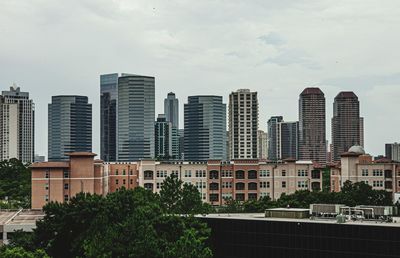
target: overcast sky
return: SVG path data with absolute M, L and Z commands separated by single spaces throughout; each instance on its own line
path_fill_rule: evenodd
M 286 121 L 298 120 L 298 96 L 305 87 L 318 86 L 324 91 L 327 102 L 327 137 L 330 142 L 330 123 L 333 99 L 340 90 L 355 91 L 361 102 L 361 115 L 365 117 L 365 150 L 373 155 L 384 154 L 384 142 L 400 141 L 400 0 L 278 0 L 220 0 L 142 0 L 121 1 L 99 0 L 0 0 L 0 88 L 5 90 L 15 81 L 23 91 L 29 91 L 36 104 L 36 153 L 47 155 L 47 107 L 52 95 L 70 94 L 87 95 L 93 106 L 93 150 L 99 154 L 99 75 L 105 73 L 122 72 L 156 76 L 156 113 L 163 113 L 163 99 L 169 91 L 174 91 L 180 101 L 181 122 L 183 118 L 183 107 L 188 95 L 203 94 L 222 95 L 226 102 L 230 92 L 240 88 L 247 88 L 259 92 L 260 112 L 260 129 L 265 129 L 268 118 L 273 115 L 283 115 Z

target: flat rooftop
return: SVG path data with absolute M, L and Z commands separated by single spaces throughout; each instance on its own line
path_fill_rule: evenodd
M 340 224 L 334 219 L 326 219 L 318 218 L 313 220 L 309 219 L 302 219 L 280 218 L 266 218 L 264 213 L 250 213 L 246 214 L 242 213 L 241 214 L 227 213 L 222 214 L 210 214 L 205 216 L 199 215 L 196 217 L 202 218 L 223 219 L 246 220 L 251 220 L 271 222 L 283 222 L 306 223 L 313 223 L 336 224 Z M 346 221 L 346 223 L 339 223 L 345 225 L 356 225 L 373 226 L 396 227 L 400 227 L 400 218 L 393 217 L 393 221 L 394 222 L 390 223 L 379 221 L 366 220 L 362 221 Z
M 5 226 L 32 225 L 36 225 L 36 221 L 43 218 L 45 214 L 44 213 L 43 211 L 39 210 L 0 210 L 0 228 L 3 228 Z

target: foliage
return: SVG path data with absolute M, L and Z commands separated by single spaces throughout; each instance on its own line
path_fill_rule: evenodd
M 27 251 L 21 247 L 8 247 L 1 250 L 0 251 L 0 257 L 5 258 L 49 258 L 49 256 L 42 250 L 31 251 Z
M 160 196 L 142 188 L 136 188 L 132 190 L 127 190 L 123 188 L 114 193 L 110 193 L 105 197 L 89 194 L 79 194 L 66 203 L 49 203 L 43 208 L 46 214 L 43 220 L 39 222 L 31 240 L 24 240 L 22 236 L 14 240 L 13 246 L 19 245 L 28 249 L 43 249 L 51 257 L 163 257 L 212 257 L 211 249 L 207 247 L 206 241 L 210 235 L 210 231 L 206 225 L 193 216 L 184 216 L 176 215 L 162 205 Z M 187 207 L 180 203 L 186 198 L 191 196 L 193 189 L 188 187 L 184 190 L 184 185 L 181 190 L 184 196 L 180 200 L 176 206 L 168 206 L 172 208 L 177 207 Z M 194 211 L 191 205 L 188 210 Z
M 184 183 L 175 175 L 171 175 L 165 179 L 161 188 L 160 195 L 161 206 L 164 212 L 174 214 L 185 214 L 189 215 L 198 214 L 206 214 L 213 210 L 209 204 L 203 204 L 200 193 L 197 188 L 197 187 L 191 184 Z
M 0 202 L 0 208 L 30 208 L 31 183 L 31 179 L 30 170 L 27 165 L 23 164 L 22 162 L 17 159 L 11 159 L 9 160 L 5 160 L 0 162 L 0 200 L 4 200 L 7 198 L 9 199 L 5 202 Z
M 383 190 L 373 190 L 371 186 L 362 182 L 352 183 L 348 181 L 344 183 L 341 192 L 320 191 L 312 192 L 305 190 L 297 191 L 294 193 L 289 195 L 283 194 L 277 201 L 273 201 L 268 197 L 263 197 L 258 200 L 249 200 L 244 202 L 240 202 L 230 199 L 226 200 L 226 205 L 219 211 L 226 213 L 255 213 L 264 212 L 266 209 L 279 207 L 304 208 L 309 208 L 310 204 L 322 203 L 327 204 L 344 204 L 349 206 L 364 205 L 391 206 L 392 202 L 391 194 Z

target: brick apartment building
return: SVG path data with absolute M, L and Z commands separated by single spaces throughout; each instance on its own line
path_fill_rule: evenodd
M 273 199 L 279 198 L 283 193 L 290 194 L 298 190 L 318 190 L 322 188 L 322 178 L 320 169 L 314 167 L 311 162 L 303 161 L 288 160 L 278 163 L 273 163 L 257 160 L 235 160 L 228 162 L 223 162 L 219 160 L 212 160 L 201 162 L 180 161 L 168 162 L 162 162 L 151 160 L 144 160 L 136 162 L 124 162 L 106 163 L 100 160 L 94 160 L 96 154 L 79 152 L 69 154 L 69 161 L 61 162 L 40 162 L 32 164 L 32 208 L 42 208 L 47 202 L 52 201 L 65 202 L 80 192 L 86 192 L 104 195 L 110 192 L 114 192 L 123 187 L 130 189 L 140 186 L 155 192 L 159 192 L 165 178 L 172 174 L 177 175 L 183 182 L 193 184 L 198 188 L 203 200 L 214 205 L 223 205 L 225 197 L 243 201 L 250 199 L 257 199 L 264 196 L 269 196 Z

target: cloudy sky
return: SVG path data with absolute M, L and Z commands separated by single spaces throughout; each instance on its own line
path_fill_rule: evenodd
M 260 110 L 260 128 L 265 129 L 268 118 L 273 115 L 283 115 L 287 121 L 298 119 L 298 96 L 305 87 L 318 86 L 324 91 L 327 99 L 327 129 L 329 138 L 333 99 L 340 90 L 354 90 L 361 100 L 361 113 L 365 118 L 366 151 L 374 155 L 384 153 L 384 142 L 400 141 L 400 0 L 246 0 L 241 1 L 235 0 L 129 0 L 71 0 L 65 1 L 43 0 L 0 0 L 0 89 L 7 89 L 14 81 L 25 91 L 29 91 L 36 104 L 36 153 L 47 154 L 47 107 L 52 95 L 71 94 L 87 95 L 93 105 L 93 135 L 94 151 L 99 153 L 99 75 L 104 73 L 123 72 L 156 76 L 156 113 L 162 113 L 163 99 L 169 91 L 175 91 L 180 100 L 181 114 L 188 95 L 203 94 L 223 95 L 226 102 L 230 92 L 240 88 L 249 88 L 259 92 Z

